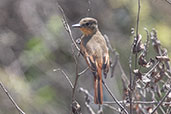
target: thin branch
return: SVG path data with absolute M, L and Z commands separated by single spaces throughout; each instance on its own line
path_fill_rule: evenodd
M 6 94 L 15 107 L 21 114 L 26 114 L 17 104 L 9 93 L 1 81 L 0 84 L 0 85 L 2 89 Z
M 102 81 L 102 82 L 104 86 L 113 99 L 116 103 L 121 109 L 123 111 L 127 114 L 129 114 L 126 109 L 122 106 L 123 105 L 119 103 L 119 102 L 113 94 L 109 88 L 103 80 Z
M 94 97 L 85 89 L 84 90 L 81 86 L 79 90 L 79 91 L 84 93 L 86 98 L 86 102 L 87 100 L 88 102 L 92 101 L 93 102 L 94 101 Z M 107 103 L 105 102 L 101 105 L 107 107 L 115 111 L 120 112 L 119 110 L 118 110 L 114 107 L 109 104 L 114 104 L 112 103 L 107 104 L 109 103 Z M 94 114 L 94 112 L 91 108 L 90 106 L 86 106 L 91 113 L 92 114 L 93 113 Z M 115 105 L 116 103 L 117 102 L 114 103 Z M 90 99 L 88 99 L 89 97 Z M 91 98 L 92 100 L 90 100 Z M 87 105 L 86 103 L 85 105 Z M 87 97 L 88 95 L 88 98 Z M 88 100 L 89 100 L 90 101 L 88 101 Z M 93 112 L 92 113 L 92 111 L 93 111 Z
M 171 5 L 171 0 L 165 0 L 165 1 Z
M 118 112 L 119 113 L 121 112 L 116 108 L 108 104 L 103 104 L 103 106 L 105 106 L 113 110 L 114 111 Z
M 152 104 L 158 104 L 160 102 L 156 101 L 131 101 L 135 104 L 143 104 L 147 105 Z M 116 104 L 116 102 L 107 101 L 105 102 L 103 103 L 105 104 Z M 171 105 L 171 102 L 162 102 L 163 105 Z M 119 103 L 124 104 L 126 103 L 125 99 L 124 101 L 119 101 Z
M 91 107 L 86 101 L 85 104 L 85 105 L 88 110 L 90 114 L 95 114 L 95 113 Z
M 64 12 L 62 8 L 59 4 L 57 4 L 58 8 L 59 9 L 61 13 L 63 18 L 62 21 L 65 29 L 68 33 L 72 42 L 78 51 L 80 51 L 80 50 L 75 41 L 72 34 L 70 27 L 68 23 Z
M 129 89 L 130 88 L 129 92 L 129 96 L 130 108 L 130 114 L 132 114 L 132 91 L 133 93 L 132 88 L 132 54 L 133 46 L 132 44 L 131 52 L 129 58 L 129 70 L 130 80 L 129 79 L 130 83 L 129 87 L 130 85 Z
M 167 96 L 168 96 L 171 91 L 171 87 L 162 99 L 161 99 L 157 105 L 153 110 L 151 114 L 154 114 L 155 112 L 158 108 L 164 101 Z
M 79 76 L 82 75 L 87 71 L 88 71 L 89 67 L 86 68 L 82 71 L 79 73 L 78 74 Z
M 106 34 L 104 34 L 104 37 L 110 50 L 112 51 L 113 54 L 116 55 L 117 57 L 115 57 L 116 58 L 115 61 L 117 61 L 116 64 L 118 64 L 119 68 L 122 74 L 121 76 L 123 76 L 124 79 L 126 79 L 127 82 L 128 82 L 128 79 L 119 60 L 119 53 L 115 50 L 113 48 L 110 42 L 108 36 Z M 114 73 L 115 65 L 113 66 L 113 70 L 111 76 L 112 77 L 113 73 Z M 115 63 L 114 63 L 115 64 Z
M 75 67 L 76 71 L 75 74 L 76 76 L 73 90 L 72 95 L 72 101 L 76 100 L 75 99 L 75 91 L 77 84 L 79 76 L 78 73 L 79 75 L 78 70 L 78 59 L 77 55 L 74 54 L 73 44 L 72 46 L 71 44 L 72 52 L 75 62 Z
M 74 55 L 74 51 L 72 47 L 72 49 L 75 62 L 76 72 L 76 76 L 73 90 L 72 95 L 72 102 L 75 98 L 74 99 L 75 96 L 75 91 L 78 80 L 79 77 L 78 72 L 78 59 L 76 55 Z
M 92 108 L 89 104 L 90 103 L 90 99 L 89 99 L 90 97 L 93 101 L 94 98 L 87 90 L 82 88 L 83 87 L 80 87 L 79 92 L 80 92 L 84 93 L 85 97 L 85 105 L 88 110 L 90 114 L 95 114 L 95 113 Z
M 111 77 L 115 76 L 114 75 L 114 72 L 117 64 L 119 60 L 119 56 L 118 52 L 115 52 L 117 51 L 113 49 L 109 40 L 108 36 L 105 34 L 104 33 L 104 37 L 107 43 L 108 48 L 110 49 L 115 56 L 116 57 L 112 60 L 113 62 L 111 65 Z
M 74 45 L 76 49 L 80 52 L 80 50 L 75 41 L 72 34 L 70 27 L 68 23 L 64 12 L 61 6 L 57 3 L 58 8 L 60 11 L 62 15 L 62 21 L 65 29 L 68 33 L 72 42 L 72 43 L 71 47 L 72 46 Z M 77 57 L 74 53 L 74 51 L 73 46 L 72 49 L 72 50 L 75 62 L 76 68 L 76 77 L 74 85 L 72 88 L 73 88 L 72 95 L 72 104 L 73 106 L 73 102 L 75 101 L 75 91 L 79 76 L 78 73 L 79 75 L 78 70 L 78 64 Z M 73 112 L 72 110 L 71 114 Z
M 146 73 L 145 73 L 144 77 L 148 76 L 157 66 L 160 62 L 161 61 L 157 61 L 157 63 Z
M 113 59 L 113 63 L 111 65 L 111 77 L 115 76 L 114 75 L 114 72 L 119 60 L 119 54 L 115 54 L 115 58 Z
M 69 83 L 71 87 L 71 88 L 75 88 L 74 87 L 70 79 L 69 80 L 69 76 L 61 69 L 59 68 L 53 71 L 56 71 L 57 70 L 61 72 L 65 77 Z
M 138 44 L 139 32 L 139 24 L 140 10 L 141 7 L 140 0 L 138 0 L 138 10 L 137 15 L 136 28 L 136 40 L 135 45 L 136 47 L 135 48 L 137 52 L 137 46 L 139 43 Z M 137 65 L 138 55 L 136 51 L 135 58 L 135 69 L 137 69 Z
M 141 5 L 140 0 L 138 0 L 138 10 L 137 15 L 136 28 L 136 37 L 138 37 L 139 26 L 139 22 L 140 12 Z

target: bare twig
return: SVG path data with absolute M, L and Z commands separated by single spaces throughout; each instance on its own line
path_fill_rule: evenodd
M 132 86 L 132 54 L 133 46 L 132 44 L 131 52 L 129 58 L 129 70 L 130 80 L 129 79 L 130 83 L 129 87 L 130 85 L 129 95 L 130 109 L 130 114 L 132 114 L 132 93 L 133 95 L 132 91 L 133 93 Z
M 113 60 L 112 59 L 113 63 L 111 65 L 111 77 L 115 76 L 114 75 L 114 72 L 117 64 L 119 60 L 119 54 L 120 53 L 116 52 L 117 51 L 113 49 L 109 40 L 108 36 L 105 34 L 104 33 L 104 37 L 107 43 L 108 48 L 110 49 L 115 56 Z
M 119 103 L 119 102 L 113 94 L 109 88 L 103 80 L 102 81 L 102 82 L 104 86 L 113 99 L 116 103 L 121 109 L 123 111 L 127 114 L 129 114 L 126 109 L 122 106 L 123 105 Z
M 160 102 L 156 101 L 131 101 L 135 104 L 143 104 L 147 105 L 152 104 L 158 104 Z M 105 102 L 103 103 L 105 104 L 116 104 L 116 102 L 107 101 Z M 162 102 L 163 105 L 171 105 L 171 102 Z M 124 101 L 119 101 L 119 103 L 124 104 L 126 103 L 125 99 Z
M 0 84 L 0 85 L 2 89 L 6 94 L 15 107 L 15 108 L 20 112 L 18 113 L 25 114 L 25 113 L 17 104 L 9 93 L 1 81 Z
M 90 114 L 95 114 L 95 113 L 92 108 L 89 104 L 90 103 L 90 99 L 88 98 L 94 99 L 94 98 L 87 90 L 82 88 L 81 86 L 79 90 L 79 91 L 83 93 L 84 93 L 85 97 L 85 105 L 88 110 Z
M 108 104 L 103 104 L 103 106 L 105 106 L 113 110 L 114 111 L 118 112 L 119 114 L 120 112 L 121 111 L 116 108 Z
M 75 88 L 74 87 L 70 79 L 69 78 L 69 77 L 62 69 L 58 68 L 59 69 L 55 69 L 61 72 L 65 77 L 69 83 L 71 87 L 71 88 Z
M 154 114 L 158 107 L 163 103 L 165 99 L 169 94 L 171 91 L 171 87 L 162 99 L 161 99 L 157 105 L 153 110 L 151 114 Z
M 76 76 L 74 85 L 72 95 L 72 102 L 75 98 L 74 99 L 75 96 L 75 91 L 78 80 L 79 77 L 78 72 L 78 59 L 76 55 L 74 55 L 74 50 L 72 49 L 75 62 L 76 72 Z
M 63 18 L 62 19 L 63 24 L 65 29 L 68 33 L 72 42 L 72 43 L 71 47 L 72 46 L 74 45 L 76 49 L 80 52 L 80 50 L 75 41 L 72 34 L 70 27 L 68 23 L 64 12 L 61 6 L 57 3 L 58 8 L 61 12 Z M 72 106 L 73 108 L 73 104 L 75 101 L 75 93 L 76 87 L 78 80 L 79 76 L 78 69 L 78 64 L 77 55 L 74 54 L 74 51 L 73 46 L 72 49 L 72 50 L 75 62 L 76 68 L 76 77 L 74 85 L 72 87 L 73 91 L 72 92 Z M 81 113 L 81 111 L 78 112 Z M 69 79 L 68 77 L 67 80 Z M 71 114 L 73 111 L 72 109 L 72 111 Z M 70 84 L 71 86 L 71 83 Z
M 64 27 L 68 33 L 72 42 L 78 51 L 80 51 L 80 50 L 75 41 L 72 34 L 70 27 L 68 23 L 64 12 L 62 8 L 58 3 L 57 5 L 58 7 L 61 12 L 63 19 L 62 20 Z
M 130 114 L 133 114 L 133 102 L 132 101 L 133 87 L 132 88 L 134 81 L 132 77 L 132 56 L 134 44 L 135 46 L 135 52 L 136 50 L 135 57 L 135 69 L 137 69 L 137 65 L 138 61 L 137 63 L 138 58 L 137 49 L 139 34 L 138 32 L 139 28 L 139 24 L 140 10 L 141 6 L 140 5 L 140 0 L 138 0 L 138 10 L 137 14 L 136 29 L 136 35 L 132 46 L 130 55 L 129 60 L 129 66 L 130 80 L 130 89 L 129 93 L 130 107 Z
M 144 77 L 148 76 L 157 66 L 160 62 L 161 61 L 157 61 L 157 63 L 146 73 L 145 73 Z
M 122 74 L 121 77 L 122 75 L 124 79 L 128 82 L 127 76 L 126 75 L 121 64 L 119 60 L 119 53 L 115 50 L 113 48 L 111 44 L 107 35 L 105 34 L 104 33 L 104 37 L 106 41 L 109 48 L 115 56 L 115 62 L 112 69 L 111 74 L 111 78 L 114 73 L 114 70 L 117 64 L 118 64 L 120 70 Z
M 147 28 L 144 28 L 145 32 L 146 30 L 147 37 L 146 42 L 144 48 L 145 46 L 144 51 L 143 53 L 145 54 L 142 56 L 147 56 L 147 53 L 150 41 L 150 36 L 149 32 Z
M 85 94 L 85 98 L 86 102 L 89 102 L 95 100 L 94 99 L 94 98 L 87 90 L 80 87 L 79 91 L 84 93 Z M 109 104 L 114 104 L 112 103 L 107 104 L 109 103 L 107 103 L 105 102 L 101 105 L 107 107 L 115 111 L 120 112 L 119 110 L 118 110 L 114 107 Z M 89 106 L 89 103 L 87 104 L 85 104 L 88 109 L 89 110 L 91 114 L 95 114 L 94 113 L 93 109 Z M 116 103 L 117 102 L 114 103 L 115 105 Z M 90 98 L 90 99 L 89 100 L 89 98 Z M 90 100 L 91 99 L 93 100 Z M 121 101 L 121 103 L 122 103 L 122 102 Z M 87 105 L 88 105 L 88 106 L 87 107 Z
M 171 0 L 165 0 L 165 1 L 171 5 Z
M 90 114 L 95 114 L 95 113 L 91 107 L 88 103 L 89 102 L 85 102 L 85 105 L 88 110 Z
M 79 73 L 78 74 L 79 76 L 82 75 L 87 71 L 88 71 L 89 67 L 86 68 L 82 71 Z
M 119 54 L 115 54 L 115 58 L 113 60 L 114 63 L 111 64 L 111 77 L 115 76 L 114 75 L 114 72 L 119 60 Z
M 140 12 L 141 5 L 140 0 L 138 0 L 138 8 L 137 17 L 136 30 L 136 37 L 138 37 L 139 26 L 139 22 Z

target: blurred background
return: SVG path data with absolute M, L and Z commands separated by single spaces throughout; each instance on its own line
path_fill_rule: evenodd
M 71 48 L 71 41 L 61 22 L 61 15 L 56 4 L 59 3 L 63 9 L 67 18 L 69 25 L 76 23 L 78 23 L 81 18 L 88 16 L 96 18 L 98 20 L 100 31 L 108 36 L 113 47 L 119 52 L 121 63 L 126 73 L 128 73 L 128 60 L 131 44 L 133 39 L 131 35 L 131 28 L 135 27 L 137 10 L 137 0 L 0 0 L 0 77 L 0 81 L 2 81 L 18 105 L 28 114 L 68 114 L 70 111 L 71 98 L 72 90 L 69 84 L 61 72 L 54 70 L 59 68 L 66 72 L 73 83 L 75 79 L 75 65 Z M 161 42 L 168 50 L 169 56 L 171 56 L 171 5 L 163 0 L 142 0 L 141 8 L 139 32 L 142 34 L 144 42 L 146 38 L 146 34 L 143 27 L 145 27 L 150 30 L 155 27 L 158 32 L 158 36 Z M 122 85 L 120 77 L 121 73 L 117 67 L 113 78 L 108 77 L 106 81 L 109 86 L 116 97 L 121 100 L 122 98 Z M 0 90 L 0 114 L 18 114 L 18 112 L 1 88 Z M 94 92 L 93 87 L 93 77 L 89 70 L 81 77 L 79 79 L 77 90 L 81 87 L 85 88 L 93 95 Z M 76 96 L 78 101 L 81 105 L 83 114 L 89 113 L 88 112 L 84 105 L 84 95 L 77 91 Z M 87 67 L 83 57 L 79 56 L 79 71 L 80 71 Z M 81 34 L 80 30 L 71 29 L 75 39 L 79 38 Z M 105 90 L 104 93 L 104 100 L 107 101 L 112 100 Z M 104 112 L 108 114 L 114 113 L 109 109 L 104 107 Z M 92 105 L 93 109 L 97 110 L 98 106 Z

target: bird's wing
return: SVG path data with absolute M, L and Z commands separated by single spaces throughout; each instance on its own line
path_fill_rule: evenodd
M 107 52 L 105 55 L 104 53 L 103 59 L 103 63 L 102 67 L 104 76 L 106 79 L 107 75 L 107 74 L 109 70 L 110 65 L 108 64 L 110 63 L 109 60 L 109 54 Z

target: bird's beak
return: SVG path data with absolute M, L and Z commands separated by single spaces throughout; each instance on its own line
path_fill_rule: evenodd
M 71 26 L 74 28 L 80 28 L 82 26 L 79 24 L 75 24 Z

